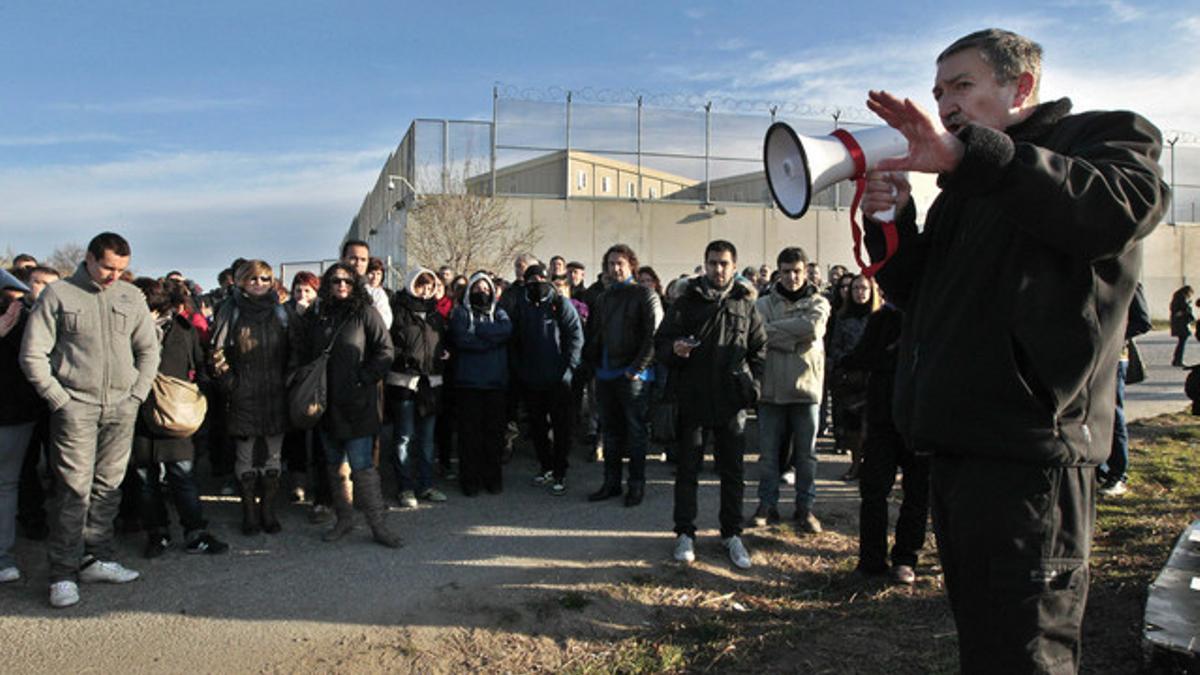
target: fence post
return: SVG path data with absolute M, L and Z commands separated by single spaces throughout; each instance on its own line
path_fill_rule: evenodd
M 569 199 L 570 195 L 571 173 L 570 157 L 571 147 L 572 105 L 573 93 L 567 90 L 566 101 L 565 149 L 564 154 L 564 172 L 565 176 L 564 193 L 564 199 Z
M 490 132 L 490 183 L 489 196 L 496 197 L 496 163 L 497 141 L 497 119 L 498 97 L 498 88 L 494 86 L 493 91 L 492 122 Z
M 642 126 L 643 98 L 640 94 L 637 98 L 636 119 L 636 143 L 637 165 L 638 177 L 637 200 L 640 204 L 643 192 L 642 163 Z
M 704 203 L 707 204 L 711 203 L 710 177 L 711 120 L 711 114 L 712 102 L 708 101 L 705 105 L 705 146 L 704 169 Z

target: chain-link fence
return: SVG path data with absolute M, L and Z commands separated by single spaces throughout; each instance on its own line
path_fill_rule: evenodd
M 526 197 L 688 201 L 699 203 L 726 202 L 769 205 L 771 200 L 762 168 L 762 147 L 765 131 L 774 120 L 785 120 L 803 135 L 823 135 L 838 127 L 852 130 L 873 125 L 873 115 L 859 108 L 838 109 L 705 99 L 692 96 L 652 96 L 610 91 L 522 90 L 497 86 L 493 91 L 492 121 L 415 119 L 395 152 L 391 154 L 351 228 L 365 235 L 391 224 L 393 214 L 422 194 L 468 192 L 477 194 Z M 1162 159 L 1164 177 L 1174 188 L 1173 208 L 1165 215 L 1166 222 L 1195 223 L 1200 215 L 1200 137 L 1168 131 Z M 854 190 L 837 184 L 813 196 L 812 207 L 848 207 Z

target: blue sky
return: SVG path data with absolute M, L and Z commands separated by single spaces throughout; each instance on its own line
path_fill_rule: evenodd
M 1200 2 L 1063 1 L 987 3 L 858 3 L 848 15 L 845 3 L 754 2 L 467 3 L 294 2 L 23 2 L 0 5 L 0 246 L 43 256 L 60 243 L 83 243 L 98 230 L 115 229 L 130 237 L 138 271 L 156 274 L 178 267 L 208 286 L 218 270 L 238 255 L 277 262 L 330 256 L 386 158 L 414 117 L 490 118 L 492 84 L 499 82 L 523 88 L 608 89 L 861 108 L 867 88 L 887 88 L 929 106 L 933 59 L 943 46 L 968 31 L 994 25 L 1019 31 L 1042 43 L 1046 50 L 1043 98 L 1070 95 L 1078 108 L 1132 108 L 1162 127 L 1200 135 Z

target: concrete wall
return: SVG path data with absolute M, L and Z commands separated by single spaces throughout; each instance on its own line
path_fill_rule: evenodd
M 669 278 L 687 273 L 702 262 L 703 249 L 708 242 L 719 237 L 733 242 L 739 250 L 739 268 L 766 263 L 773 268 L 776 254 L 785 246 L 799 245 L 825 269 L 836 263 L 855 269 L 849 211 L 814 207 L 799 221 L 790 220 L 775 209 L 753 204 L 725 203 L 711 206 L 667 200 L 638 202 L 624 199 L 586 198 L 561 199 L 551 198 L 500 197 L 516 223 L 534 223 L 540 226 L 544 237 L 533 253 L 544 260 L 556 254 L 585 263 L 590 279 L 598 273 L 604 251 L 614 243 L 626 243 L 636 251 L 642 264 L 653 266 L 665 283 Z M 1185 283 L 1200 287 L 1200 227 L 1193 225 L 1170 226 L 1162 223 L 1143 244 L 1143 281 L 1154 319 L 1166 319 L 1171 292 Z M 392 227 L 381 227 L 367 238 L 377 256 L 391 255 L 398 269 L 405 267 L 403 230 L 410 215 L 403 209 L 392 216 Z

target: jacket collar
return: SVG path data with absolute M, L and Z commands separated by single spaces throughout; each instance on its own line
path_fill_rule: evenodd
M 1069 98 L 1063 98 L 1042 103 L 1035 107 L 1032 113 L 1024 120 L 1007 128 L 1004 132 L 1016 141 L 1034 142 L 1042 138 L 1065 117 L 1070 113 L 1072 104 Z

